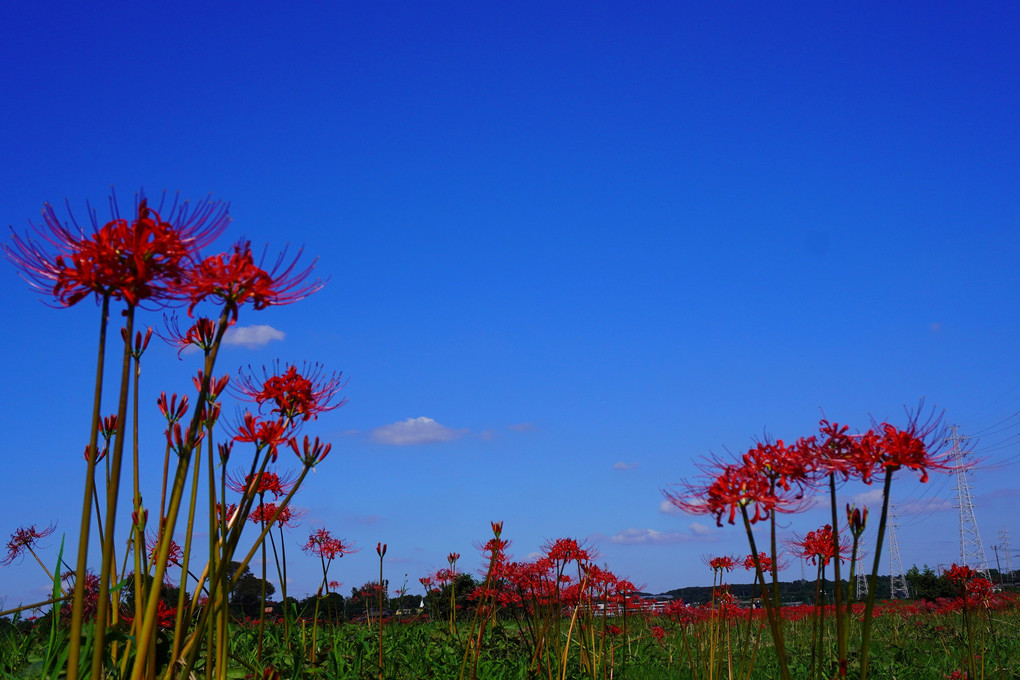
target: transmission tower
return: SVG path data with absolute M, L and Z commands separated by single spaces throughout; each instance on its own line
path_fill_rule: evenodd
M 890 507 L 889 533 L 890 557 L 890 599 L 902 598 L 905 599 L 909 598 L 909 593 L 908 586 L 903 568 L 896 532 L 896 517 L 894 508 Z
M 952 456 L 956 467 L 957 487 L 957 506 L 960 512 L 960 554 L 961 564 L 969 566 L 977 571 L 982 573 L 985 578 L 991 580 L 987 559 L 980 536 L 972 499 L 970 486 L 967 477 L 968 467 L 965 461 L 966 452 L 960 445 L 961 439 L 958 433 L 957 426 L 951 426 L 951 432 Z
M 867 588 L 868 579 L 866 573 L 864 554 L 862 550 L 858 556 L 856 568 L 856 592 L 855 597 L 857 601 L 864 601 L 867 595 Z
M 1000 547 L 1004 553 L 1005 563 L 1005 573 L 1009 578 L 1011 583 L 1013 580 L 1013 568 L 1010 549 L 1008 531 L 1004 525 L 999 532 L 999 537 Z M 1001 579 L 1002 574 L 1000 574 Z

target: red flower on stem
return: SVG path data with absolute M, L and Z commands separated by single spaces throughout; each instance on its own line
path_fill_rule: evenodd
M 345 545 L 341 539 L 332 537 L 330 532 L 324 528 L 321 528 L 312 533 L 306 543 L 302 548 L 303 551 L 320 557 L 327 560 L 332 560 L 358 551 L 353 546 Z
M 232 439 L 236 442 L 247 442 L 254 443 L 258 449 L 268 448 L 272 461 L 276 461 L 278 446 L 287 444 L 290 440 L 289 434 L 290 430 L 283 419 L 266 421 L 260 420 L 249 412 L 244 414 L 244 422 L 238 428 Z
M 720 556 L 718 557 L 711 558 L 707 561 L 710 567 L 713 571 L 721 572 L 726 571 L 732 571 L 736 565 L 736 561 L 731 556 Z
M 309 467 L 313 467 L 323 460 L 327 456 L 331 449 L 331 444 L 325 443 L 321 443 L 318 437 L 311 441 L 306 434 L 303 439 L 303 447 L 299 450 L 296 440 L 292 438 L 289 443 L 297 456 L 302 460 L 303 464 Z
M 271 493 L 277 499 L 289 492 L 294 483 L 293 476 L 287 472 L 283 475 L 270 471 L 241 476 L 237 474 L 227 476 L 226 484 L 228 488 L 237 493 L 260 495 Z
M 314 268 L 314 263 L 302 270 L 296 270 L 301 254 L 300 250 L 293 260 L 286 262 L 286 249 L 268 271 L 262 266 L 263 262 L 255 263 L 250 242 L 245 241 L 234 246 L 233 253 L 214 255 L 206 258 L 189 270 L 183 283 L 182 292 L 190 302 L 188 310 L 189 316 L 200 302 L 211 299 L 224 305 L 233 321 L 237 320 L 239 308 L 250 301 L 257 311 L 272 305 L 289 304 L 300 300 L 321 289 L 324 284 L 321 280 L 307 281 Z
M 35 525 L 20 527 L 12 533 L 6 546 L 8 554 L 0 562 L 0 566 L 10 565 L 27 551 L 32 552 L 40 540 L 49 536 L 55 531 L 55 525 L 52 524 L 42 529 L 37 529 Z
M 338 408 L 346 404 L 346 399 L 335 399 L 345 384 L 340 373 L 327 374 L 323 366 L 317 363 L 303 365 L 300 371 L 295 365 L 289 365 L 283 370 L 278 362 L 272 366 L 272 371 L 263 366 L 261 379 L 257 379 L 249 365 L 249 371 L 241 375 L 235 388 L 241 397 L 256 402 L 261 407 L 267 404 L 274 406 L 270 412 L 288 420 L 303 420 L 316 419 L 320 413 Z
M 795 538 L 787 543 L 788 547 L 793 550 L 795 556 L 805 558 L 811 565 L 820 563 L 825 567 L 834 557 L 834 539 L 832 526 L 827 524 L 819 529 L 809 532 L 802 538 Z M 849 559 L 850 546 L 841 538 L 839 549 L 839 560 L 844 561 Z
M 112 220 L 100 226 L 92 209 L 88 207 L 90 229 L 86 230 L 71 217 L 71 225 L 61 224 L 52 206 L 44 205 L 41 226 L 30 225 L 35 237 L 13 234 L 13 245 L 4 247 L 5 254 L 36 289 L 51 293 L 61 306 L 72 306 L 89 295 L 113 297 L 135 305 L 146 302 L 157 305 L 166 304 L 174 298 L 190 259 L 219 235 L 229 222 L 226 205 L 215 201 L 200 201 L 194 209 L 186 202 L 180 203 L 176 198 L 164 208 L 165 195 L 156 209 L 150 208 L 146 198 L 140 193 L 136 199 L 135 217 L 130 221 L 121 217 L 114 195 L 110 199 Z

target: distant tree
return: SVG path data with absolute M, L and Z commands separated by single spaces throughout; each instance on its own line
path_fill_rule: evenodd
M 935 573 L 927 564 L 921 570 L 915 565 L 906 572 L 905 577 L 915 598 L 931 601 L 941 598 L 952 597 L 956 595 L 956 589 L 948 579 Z
M 452 584 L 446 584 L 440 589 L 428 592 L 425 597 L 426 609 L 429 613 L 437 616 L 441 621 L 449 617 L 451 586 L 454 590 L 454 600 L 458 613 L 467 611 L 473 604 L 470 598 L 471 593 L 479 586 L 478 582 L 470 573 L 458 573 Z
M 254 575 L 250 569 L 246 566 L 229 595 L 229 604 L 239 611 L 241 615 L 249 617 L 258 617 L 262 599 L 262 580 Z M 275 593 L 275 588 L 269 581 L 265 582 L 267 599 Z M 240 564 L 236 562 L 230 562 L 228 574 L 235 574 Z

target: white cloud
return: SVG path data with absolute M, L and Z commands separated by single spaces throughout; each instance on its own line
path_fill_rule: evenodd
M 619 461 L 613 465 L 613 470 L 629 470 L 634 469 L 638 467 L 638 462 L 631 462 Z
M 379 427 L 372 431 L 372 436 L 375 441 L 388 445 L 401 446 L 451 441 L 459 438 L 468 431 L 463 429 L 456 430 L 445 426 L 428 417 L 417 417 Z
M 534 425 L 530 422 L 523 422 L 525 423 L 514 424 L 508 425 L 509 429 L 516 431 L 522 432 L 529 431 L 534 429 Z
M 692 522 L 689 526 L 690 533 L 697 536 L 705 536 L 711 534 L 713 530 L 713 527 L 696 522 Z
M 873 488 L 866 491 L 855 495 L 850 499 L 854 506 L 861 508 L 867 506 L 870 508 L 876 507 L 880 508 L 883 500 L 883 493 L 881 488 Z
M 287 334 L 268 325 L 253 325 L 251 326 L 234 326 L 228 329 L 224 335 L 223 343 L 229 345 L 237 345 L 249 348 L 261 347 L 273 341 L 283 341 Z
M 668 500 L 664 500 L 660 502 L 659 511 L 664 514 L 680 515 L 685 514 L 683 511 Z
M 695 539 L 691 534 L 680 532 L 662 532 L 652 529 L 648 529 L 628 528 L 610 537 L 610 542 L 621 544 L 674 544 L 687 542 Z

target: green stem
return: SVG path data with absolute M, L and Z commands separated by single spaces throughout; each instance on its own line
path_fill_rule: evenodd
M 103 540 L 102 563 L 99 579 L 99 586 L 94 643 L 94 652 L 91 672 L 93 680 L 100 680 L 103 675 L 103 665 L 105 653 L 105 641 L 110 605 L 110 583 L 113 576 L 114 548 L 117 502 L 125 439 L 124 428 L 120 427 L 115 437 L 113 452 L 109 454 L 110 478 L 107 490 L 106 526 Z M 131 370 L 131 341 L 133 330 L 135 307 L 129 303 L 125 311 L 125 336 L 120 394 L 116 421 L 120 424 L 126 423 Z
M 67 680 L 77 680 L 79 673 L 83 611 L 89 538 L 91 526 L 91 513 L 95 484 L 94 477 L 98 450 L 97 446 L 102 396 L 106 334 L 108 323 L 110 297 L 108 293 L 103 295 L 101 303 L 101 314 L 96 375 L 92 418 L 90 427 L 89 448 L 90 455 L 87 464 L 82 519 L 80 529 L 71 617 L 67 669 Z
M 213 369 L 222 338 L 229 326 L 229 312 L 225 309 L 221 314 L 212 348 L 206 356 L 203 380 L 188 429 L 184 446 L 185 450 L 180 453 L 172 487 L 165 522 L 162 528 L 157 549 L 157 557 L 154 562 L 155 570 L 153 581 L 146 604 L 139 640 L 138 655 L 145 655 L 148 651 L 151 637 L 154 633 L 156 625 L 157 600 L 162 580 L 165 574 L 170 546 L 169 540 L 174 531 L 192 455 L 200 432 L 202 411 L 210 390 Z M 143 670 L 141 664 L 135 664 L 130 680 L 140 680 Z M 181 634 L 181 630 L 174 633 Z
M 767 617 L 779 661 L 781 680 L 790 680 L 789 672 L 780 616 L 776 568 L 777 560 L 775 550 L 775 527 L 773 515 L 772 532 L 773 551 L 772 555 L 773 589 L 773 598 L 763 597 Z M 746 505 L 741 505 L 741 511 L 756 569 L 757 577 L 762 580 L 764 590 L 764 576 Z
M 886 473 L 883 489 L 883 501 L 872 572 L 869 579 L 868 592 L 863 618 L 862 627 L 861 657 L 861 680 L 867 680 L 874 603 L 876 595 L 879 565 L 887 520 L 887 516 L 890 499 L 890 492 L 893 470 L 889 468 Z
M 832 522 L 833 549 L 834 559 L 834 599 L 837 634 L 837 652 L 840 678 L 846 677 L 847 655 L 847 640 L 845 622 L 841 612 L 843 605 L 843 592 L 841 577 L 839 549 L 840 551 L 837 510 L 835 474 L 830 472 L 829 479 Z

